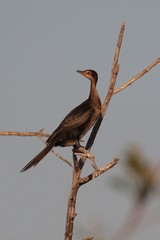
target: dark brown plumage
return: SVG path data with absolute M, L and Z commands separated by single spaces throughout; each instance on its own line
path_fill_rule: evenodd
M 47 145 L 44 149 L 25 166 L 20 172 L 23 172 L 27 170 L 33 166 L 36 166 L 46 155 L 53 147 L 58 146 L 64 147 L 71 146 L 76 146 L 82 138 L 89 130 L 94 124 L 100 112 L 101 108 L 101 103 L 96 87 L 98 76 L 96 72 L 92 70 L 87 70 L 83 71 L 77 70 L 77 72 L 81 74 L 90 80 L 91 83 L 90 88 L 90 93 L 88 99 L 72 110 L 64 119 L 57 128 L 46 141 Z

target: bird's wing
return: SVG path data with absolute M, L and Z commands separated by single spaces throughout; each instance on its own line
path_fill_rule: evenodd
M 47 140 L 46 143 L 50 143 L 56 136 L 58 134 L 63 130 L 65 133 L 65 130 L 68 131 L 71 129 L 79 128 L 80 127 L 87 122 L 94 113 L 96 111 L 92 107 L 88 105 L 88 101 L 87 100 L 81 104 L 77 107 L 72 110 L 63 120 L 58 127 L 51 135 Z
M 87 106 L 85 108 L 82 104 L 80 105 L 71 111 L 64 119 L 61 123 L 60 126 L 62 126 L 64 128 L 69 128 L 73 129 L 79 127 L 84 124 L 84 123 L 88 121 L 89 118 L 93 115 L 95 111 L 93 107 L 86 105 L 88 104 L 84 104 Z

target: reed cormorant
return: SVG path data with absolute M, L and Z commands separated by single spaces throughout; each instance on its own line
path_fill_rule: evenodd
M 94 124 L 96 121 L 101 109 L 101 103 L 96 87 L 97 82 L 98 78 L 98 74 L 93 70 L 86 70 L 82 71 L 78 70 L 76 71 L 81 74 L 90 80 L 91 84 L 90 85 L 90 91 L 88 99 L 83 102 L 78 106 L 71 111 L 64 119 L 57 128 L 46 141 L 46 147 L 35 157 L 19 172 L 23 172 L 27 170 L 33 166 L 36 166 L 49 152 L 53 147 L 58 146 L 65 147 L 69 146 L 73 146 L 74 148 L 78 145 L 80 140 L 90 129 Z

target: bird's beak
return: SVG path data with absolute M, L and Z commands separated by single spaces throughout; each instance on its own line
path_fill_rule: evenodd
M 77 71 L 79 74 L 84 75 L 84 71 L 78 70 Z

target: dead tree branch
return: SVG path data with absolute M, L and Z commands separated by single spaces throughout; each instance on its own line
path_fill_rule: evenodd
M 157 60 L 153 62 L 141 72 L 139 73 L 128 81 L 123 85 L 120 87 L 114 90 L 114 94 L 115 94 L 123 90 L 129 86 L 134 82 L 140 78 L 148 72 L 159 63 L 160 63 L 160 58 L 157 59 Z
M 32 136 L 41 137 L 49 137 L 50 135 L 51 134 L 44 133 L 43 130 L 43 129 L 37 132 L 27 132 L 11 131 L 0 131 L 0 136 L 14 136 L 29 137 L 34 137 Z
M 66 163 L 71 167 L 73 168 L 73 166 L 71 162 L 70 162 L 59 154 L 60 153 L 55 152 L 52 148 L 51 152 L 58 158 Z M 46 144 L 46 141 L 42 138 L 44 137 L 40 137 L 39 135 L 39 139 L 45 144 Z
M 74 221 L 76 214 L 75 210 L 76 208 L 76 200 L 79 187 L 82 185 L 80 176 L 81 172 L 86 160 L 86 157 L 84 157 L 80 158 L 78 166 L 77 165 L 77 158 L 73 153 L 74 168 L 73 172 L 72 185 L 70 195 L 68 202 L 67 215 L 66 221 L 65 236 L 64 240 L 72 240 L 73 230 Z M 102 108 L 101 113 L 93 129 L 86 145 L 86 150 L 90 150 L 94 142 L 97 133 L 102 121 L 105 114 L 110 101 L 114 93 L 114 89 L 117 77 L 119 70 L 119 66 L 118 61 L 124 32 L 125 28 L 125 24 L 123 23 L 121 27 L 121 28 L 116 49 L 112 68 L 111 78 L 109 87 L 108 92 L 103 105 Z M 103 170 L 109 168 L 105 168 L 105 167 L 98 171 L 99 172 L 94 172 L 94 173 L 91 177 L 93 180 L 93 175 L 96 177 L 108 170 Z M 88 178 L 88 181 L 92 180 L 90 179 Z M 115 165 L 114 163 L 113 166 Z
M 123 21 L 121 28 L 117 44 L 114 57 L 111 73 L 111 77 L 108 91 L 105 99 L 101 109 L 101 112 L 96 123 L 93 128 L 85 148 L 90 150 L 93 144 L 96 137 L 97 133 L 99 129 L 108 107 L 111 99 L 114 93 L 114 89 L 117 78 L 117 77 L 119 70 L 119 66 L 118 61 L 120 53 L 121 46 L 122 44 L 123 36 L 125 29 L 125 24 Z M 82 169 L 87 157 L 84 157 L 79 160 L 79 165 Z
M 115 158 L 108 164 L 95 171 L 89 175 L 85 177 L 81 178 L 81 174 L 82 170 L 87 158 L 85 155 L 78 160 L 74 153 L 73 156 L 73 165 L 68 161 L 52 150 L 53 153 L 59 158 L 64 161 L 73 168 L 73 173 L 71 190 L 70 195 L 68 200 L 68 204 L 66 220 L 65 235 L 65 240 L 72 240 L 73 232 L 74 220 L 76 215 L 76 204 L 77 194 L 80 186 L 87 183 L 95 178 L 99 176 L 113 167 L 119 162 L 119 158 Z M 111 76 L 110 82 L 107 94 L 101 109 L 101 113 L 100 113 L 96 123 L 93 128 L 86 145 L 85 149 L 89 151 L 94 143 L 97 134 L 100 127 L 109 105 L 111 99 L 113 95 L 123 90 L 129 86 L 148 72 L 160 62 L 160 57 L 141 72 L 135 76 L 119 88 L 115 89 L 116 82 L 119 71 L 119 66 L 118 62 L 124 33 L 125 27 L 125 23 L 122 24 L 117 44 L 116 48 L 112 67 Z M 43 129 L 37 132 L 26 132 L 4 131 L 0 131 L 0 136 L 30 136 L 28 137 L 36 136 L 44 142 L 43 137 L 49 137 L 51 134 L 43 133 Z
M 46 143 L 46 141 L 42 138 L 44 137 L 48 137 L 51 135 L 47 133 L 44 133 L 43 131 L 44 129 L 39 130 L 41 131 L 35 132 L 27 132 L 11 131 L 0 131 L 0 136 L 14 136 L 29 137 L 34 137 L 32 136 L 36 137 L 35 136 L 39 138 L 45 145 Z M 51 152 L 58 158 L 66 163 L 71 167 L 73 168 L 72 162 L 71 164 L 68 160 L 67 160 L 64 158 L 59 154 L 52 149 Z
M 81 186 L 87 183 L 92 180 L 93 180 L 98 177 L 102 174 L 109 170 L 117 164 L 119 160 L 119 158 L 115 158 L 108 164 L 107 164 L 99 169 L 97 170 L 99 171 L 94 172 L 91 174 L 90 174 L 86 177 L 81 178 L 79 184 L 79 186 Z

